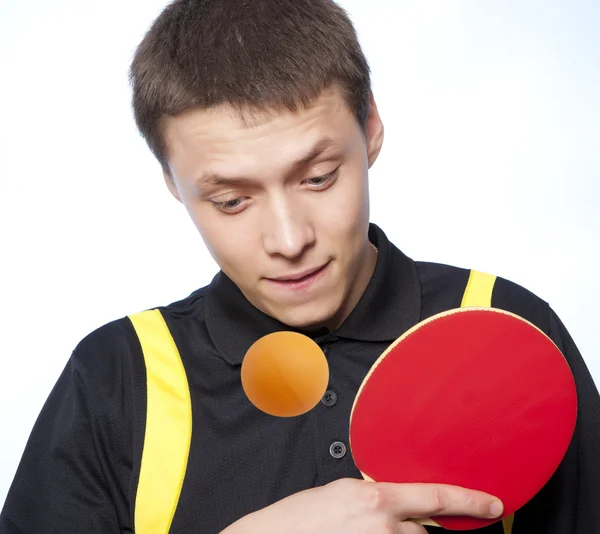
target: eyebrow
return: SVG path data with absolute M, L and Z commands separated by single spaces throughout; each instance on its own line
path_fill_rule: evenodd
M 337 144 L 334 140 L 328 137 L 324 137 L 317 141 L 313 146 L 306 154 L 293 161 L 289 166 L 290 171 L 302 168 L 311 163 L 329 149 L 333 147 Z M 253 180 L 249 178 L 239 177 L 226 177 L 212 173 L 204 173 L 195 180 L 197 187 L 208 186 L 218 186 L 222 185 L 237 186 L 246 184 Z

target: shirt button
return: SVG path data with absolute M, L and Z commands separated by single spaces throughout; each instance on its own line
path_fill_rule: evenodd
M 332 457 L 338 459 L 342 458 L 345 456 L 346 452 L 346 447 L 344 443 L 337 441 L 333 443 L 332 443 L 329 450 Z
M 334 406 L 337 402 L 337 395 L 334 391 L 328 390 L 327 390 L 320 401 L 326 406 L 330 407 Z

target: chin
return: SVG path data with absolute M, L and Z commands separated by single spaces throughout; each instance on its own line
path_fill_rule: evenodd
M 327 324 L 335 314 L 335 310 L 332 310 L 331 313 L 324 312 L 323 307 L 321 307 L 317 310 L 313 308 L 304 308 L 295 310 L 291 309 L 283 310 L 282 313 L 274 313 L 273 315 L 281 322 L 293 328 L 304 328 L 319 327 Z

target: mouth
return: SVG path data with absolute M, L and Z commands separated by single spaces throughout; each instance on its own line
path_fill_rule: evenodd
M 320 279 L 327 269 L 329 262 L 321 266 L 294 273 L 287 274 L 279 277 L 267 278 L 268 281 L 281 288 L 295 290 L 299 290 L 306 289 Z

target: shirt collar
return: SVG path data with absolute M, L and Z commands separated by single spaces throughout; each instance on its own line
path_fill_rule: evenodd
M 370 223 L 369 238 L 379 251 L 375 270 L 365 291 L 354 309 L 338 329 L 330 334 L 337 337 L 369 342 L 391 342 L 419 321 L 421 310 L 421 289 L 414 262 L 393 245 L 378 226 Z M 295 330 L 260 311 L 249 302 L 230 278 L 220 271 L 208 287 L 204 300 L 206 325 L 210 336 L 217 350 L 230 365 L 240 365 L 247 350 L 256 340 L 272 332 L 284 330 Z M 301 331 L 315 338 L 328 334 L 324 328 L 313 332 Z

